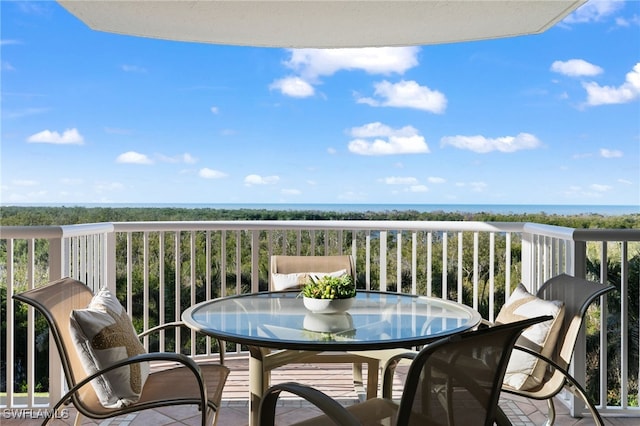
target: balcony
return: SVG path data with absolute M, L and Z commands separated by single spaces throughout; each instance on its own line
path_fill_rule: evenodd
M 617 285 L 617 290 L 593 306 L 587 328 L 576 349 L 573 366 L 575 376 L 584 383 L 602 415 L 640 417 L 638 402 L 638 369 L 640 353 L 638 346 L 638 272 L 640 260 L 640 230 L 577 229 L 528 223 L 408 221 L 215 221 L 207 222 L 129 222 L 37 227 L 1 227 L 0 263 L 2 321 L 6 326 L 0 339 L 2 354 L 0 409 L 45 408 L 62 394 L 64 384 L 56 357 L 48 351 L 48 342 L 37 316 L 11 300 L 13 294 L 63 276 L 78 278 L 94 289 L 106 286 L 115 290 L 139 329 L 179 319 L 182 311 L 190 305 L 210 298 L 267 290 L 269 256 L 273 254 L 351 254 L 355 257 L 359 288 L 411 293 L 446 298 L 467 304 L 492 321 L 515 285 L 523 281 L 532 292 L 549 277 L 563 272 Z M 187 328 L 162 336 L 158 342 L 143 342 L 161 350 L 177 350 L 196 358 L 217 358 L 220 348 L 232 362 L 241 362 L 247 355 L 240 346 L 217 347 L 213 341 L 196 338 Z M 580 403 L 567 396 L 562 401 L 573 416 L 585 414 Z

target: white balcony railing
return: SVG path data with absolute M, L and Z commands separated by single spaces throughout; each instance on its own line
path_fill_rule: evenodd
M 597 364 L 600 373 L 587 375 L 585 338 L 577 347 L 574 362 L 574 375 L 584 382 L 587 376 L 601 412 L 640 416 L 637 377 L 639 353 L 637 338 L 638 302 L 638 276 L 637 268 L 631 273 L 630 262 L 640 262 L 640 230 L 584 230 L 528 223 L 397 221 L 214 221 L 210 222 L 131 222 L 42 227 L 0 227 L 0 289 L 4 292 L 0 305 L 5 334 L 0 337 L 1 366 L 0 383 L 0 408 L 43 407 L 62 394 L 64 383 L 54 353 L 43 364 L 43 339 L 33 311 L 28 308 L 25 320 L 12 295 L 65 275 L 85 281 L 93 290 L 106 285 L 116 292 L 139 328 L 180 319 L 181 312 L 189 305 L 214 297 L 267 290 L 269 256 L 273 254 L 353 254 L 360 288 L 405 292 L 445 298 L 468 304 L 481 312 L 486 319 L 493 320 L 514 285 L 521 281 L 532 291 L 550 277 L 562 272 L 604 282 L 612 281 L 620 289 L 610 302 L 600 304 L 598 340 L 600 348 L 612 348 L 622 355 L 614 366 L 603 349 L 589 365 Z M 199 342 L 192 333 L 185 329 L 159 339 L 159 350 L 179 350 L 195 357 L 217 356 L 211 341 Z M 42 367 L 48 371 L 48 392 L 42 400 L 37 391 L 47 386 L 37 381 L 43 376 Z M 608 320 L 621 325 L 615 339 L 611 341 L 606 331 Z M 583 410 L 571 400 L 567 400 L 576 415 Z M 226 351 L 242 354 L 241 347 L 230 348 Z M 636 328 L 627 326 L 631 320 L 636 322 Z M 613 371 L 618 380 L 609 380 Z

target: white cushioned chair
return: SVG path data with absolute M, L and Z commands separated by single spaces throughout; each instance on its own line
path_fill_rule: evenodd
M 217 363 L 197 363 L 192 359 L 179 353 L 146 353 L 138 338 L 161 329 L 183 325 L 178 322 L 161 325 L 136 336 L 130 319 L 115 297 L 102 289 L 96 297 L 84 283 L 70 278 L 64 278 L 13 296 L 17 300 L 36 308 L 45 318 L 59 354 L 64 374 L 69 390 L 52 408 L 56 411 L 66 404 L 72 403 L 78 412 L 75 424 L 80 424 L 81 415 L 93 419 L 105 419 L 129 413 L 158 407 L 180 405 L 195 405 L 201 413 L 201 425 L 215 424 L 224 386 L 229 372 L 228 368 Z M 104 396 L 100 395 L 105 389 L 105 382 L 113 372 L 126 375 L 130 379 L 131 387 L 137 394 L 115 395 L 115 400 L 105 406 Z M 107 352 L 119 359 L 106 360 L 107 366 L 93 367 L 91 372 L 86 372 L 87 358 L 102 356 Z M 99 320 L 104 320 L 107 325 L 92 336 L 87 336 L 88 329 L 95 326 Z M 122 385 L 121 375 L 112 383 Z M 117 393 L 119 389 L 109 388 L 109 392 Z M 157 368 L 155 364 L 162 364 L 168 368 Z M 94 350 L 92 354 L 85 353 Z M 43 423 L 48 423 L 49 417 Z
M 544 346 L 536 350 L 527 342 L 520 341 L 514 349 L 512 357 L 525 353 L 541 361 L 544 368 L 535 370 L 532 374 L 536 375 L 532 384 L 525 389 L 518 389 L 507 383 L 503 384 L 502 391 L 538 400 L 546 400 L 548 405 L 548 413 L 547 426 L 553 425 L 555 418 L 555 408 L 553 399 L 562 389 L 566 389 L 582 399 L 591 413 L 596 424 L 603 425 L 603 420 L 595 407 L 589 400 L 584 389 L 568 371 L 578 336 L 588 308 L 599 297 L 614 289 L 614 286 L 597 283 L 565 274 L 561 274 L 546 281 L 536 293 L 537 299 L 548 302 L 553 301 L 561 302 L 563 306 L 563 318 L 557 330 L 557 335 L 554 339 L 553 347 L 549 348 Z
M 271 370 L 285 364 L 294 363 L 352 363 L 354 386 L 361 400 L 377 397 L 380 368 L 386 360 L 397 354 L 406 352 L 406 349 L 353 352 L 326 352 L 296 351 L 287 350 L 274 352 L 268 349 L 263 349 L 263 362 L 265 373 L 268 376 Z M 269 281 L 270 291 L 285 290 L 298 290 L 308 273 L 331 274 L 339 275 L 344 273 L 351 275 L 354 283 L 356 282 L 356 273 L 353 259 L 351 255 L 286 256 L 282 255 L 273 255 L 271 259 Z M 367 364 L 367 374 L 366 391 L 364 390 L 362 364 Z M 269 383 L 268 377 L 263 383 Z

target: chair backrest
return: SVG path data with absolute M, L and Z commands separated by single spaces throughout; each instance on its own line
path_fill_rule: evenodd
M 70 314 L 75 309 L 85 309 L 89 304 L 93 296 L 92 290 L 83 283 L 71 278 L 62 278 L 46 285 L 12 296 L 17 300 L 32 306 L 44 316 L 48 324 L 50 333 L 53 338 L 60 357 L 67 385 L 71 387 L 87 376 L 77 351 L 73 343 L 70 330 Z M 79 394 L 74 396 L 74 403 L 89 399 L 93 401 L 98 401 L 92 386 L 84 386 Z
M 609 285 L 604 285 L 565 274 L 560 274 L 546 281 L 536 293 L 537 297 L 547 300 L 562 300 L 565 305 L 564 319 L 559 334 L 558 343 L 552 359 L 562 367 L 566 369 L 570 363 L 584 317 L 589 306 L 599 297 L 616 287 Z
M 515 343 L 521 333 L 526 327 L 553 318 L 549 315 L 481 329 L 448 337 L 428 345 L 416 356 L 409 369 L 402 396 L 396 425 L 427 424 L 436 419 L 438 424 L 459 425 L 492 425 L 496 419 L 499 396 L 508 361 Z
M 310 272 L 324 272 L 328 273 L 344 269 L 350 274 L 356 283 L 354 262 L 351 255 L 339 255 L 297 256 L 275 255 L 271 257 L 271 265 L 269 277 L 270 290 L 273 290 L 273 282 L 272 277 L 274 273 L 282 274 L 286 274 Z

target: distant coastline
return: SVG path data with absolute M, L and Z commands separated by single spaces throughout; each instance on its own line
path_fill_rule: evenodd
M 614 216 L 634 214 L 640 214 L 640 206 L 628 205 L 553 205 L 531 204 L 373 204 L 285 203 L 134 203 L 43 203 L 21 204 L 17 203 L 5 205 L 20 207 L 76 207 L 99 208 L 166 208 L 199 209 L 250 210 L 294 211 L 351 212 L 415 211 L 420 212 L 473 213 L 514 214 L 582 215 L 589 215 L 594 214 L 606 216 Z M 1 207 L 5 207 L 4 203 Z

